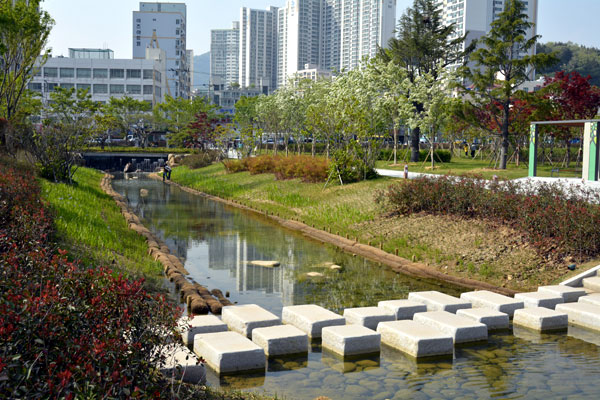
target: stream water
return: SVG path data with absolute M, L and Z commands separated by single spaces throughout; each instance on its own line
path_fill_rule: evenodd
M 242 304 L 256 303 L 281 317 L 282 306 L 315 303 L 341 314 L 344 308 L 376 305 L 379 300 L 405 299 L 410 291 L 435 290 L 458 296 L 461 290 L 443 283 L 413 278 L 395 273 L 385 266 L 343 252 L 280 227 L 269 219 L 192 194 L 142 175 L 113 180 L 113 188 L 125 196 L 143 223 L 165 242 L 173 253 L 185 260 L 185 266 L 195 281 L 211 289 L 217 288 L 230 293 L 230 300 Z M 600 398 L 600 333 L 570 327 L 568 332 L 542 335 L 515 327 L 512 332 L 492 333 L 487 343 L 457 347 L 453 359 L 418 362 L 384 345 L 379 356 L 348 360 L 342 360 L 323 350 L 318 343 L 313 343 L 307 357 L 269 359 L 265 374 L 218 376 L 208 371 L 208 385 L 256 391 L 291 399 L 310 399 L 325 395 L 333 399 L 387 399 L 522 398 Z M 273 269 L 249 265 L 253 260 L 277 260 L 282 265 Z M 342 273 L 327 269 L 328 262 L 342 265 Z M 306 277 L 307 272 L 321 272 L 325 277 L 317 279 Z M 139 196 L 142 188 L 149 190 L 147 196 Z

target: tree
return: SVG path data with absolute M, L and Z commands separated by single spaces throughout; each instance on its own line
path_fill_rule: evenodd
M 49 95 L 52 101 L 47 107 L 46 111 L 48 118 L 44 120 L 42 125 L 33 135 L 29 149 L 41 167 L 42 176 L 52 179 L 56 182 L 63 181 L 71 183 L 75 172 L 77 163 L 80 158 L 79 154 L 94 129 L 94 115 L 99 106 L 91 100 L 91 95 L 85 90 L 81 90 L 57 88 Z
M 105 128 L 104 134 L 99 135 L 106 138 L 108 131 L 118 131 L 124 138 L 130 131 L 139 139 L 142 148 L 148 146 L 148 137 L 151 130 L 149 129 L 152 123 L 150 112 L 152 108 L 150 103 L 140 100 L 136 100 L 128 96 L 120 98 L 111 97 L 108 103 L 101 109 L 102 113 L 100 118 L 105 123 L 100 125 Z
M 600 49 L 578 45 L 570 42 L 565 43 L 557 42 L 550 42 L 537 45 L 537 53 L 556 54 L 558 62 L 548 67 L 542 68 L 536 71 L 538 75 L 553 75 L 557 72 L 564 71 L 568 73 L 575 71 L 584 76 L 591 76 L 589 83 L 596 86 L 600 86 Z
M 48 13 L 39 9 L 41 0 L 16 0 L 12 1 L 2 0 L 0 4 L 0 119 L 4 119 L 8 124 L 12 123 L 17 111 L 28 82 L 33 74 L 34 66 L 47 43 L 48 37 L 54 22 Z M 6 144 L 6 128 L 0 131 L 0 146 Z M 40 65 L 44 63 L 46 56 L 40 58 Z
M 212 134 L 214 130 L 214 118 L 204 111 L 197 112 L 193 119 L 182 132 L 182 135 L 173 136 L 173 140 L 181 144 L 185 147 L 200 148 L 206 151 L 207 146 L 212 139 Z
M 174 98 L 167 95 L 165 101 L 156 105 L 153 110 L 154 121 L 157 129 L 166 129 L 170 132 L 169 137 L 175 145 L 181 146 L 192 139 L 189 134 L 191 132 L 184 130 L 196 119 L 196 115 L 203 112 L 207 114 L 210 119 L 214 119 L 216 107 L 208 102 L 204 97 L 197 97 L 192 100 L 188 100 L 180 98 Z
M 475 64 L 474 68 L 465 67 L 463 71 L 465 79 L 472 84 L 472 91 L 463 86 L 468 102 L 478 113 L 486 113 L 500 129 L 494 133 L 501 138 L 500 169 L 506 169 L 507 164 L 509 143 L 511 134 L 510 130 L 511 112 L 516 99 L 517 87 L 528 80 L 532 70 L 551 64 L 556 60 L 553 55 L 545 54 L 530 54 L 538 39 L 538 35 L 527 38 L 527 31 L 534 25 L 527 20 L 527 15 L 523 12 L 525 5 L 521 0 L 506 0 L 504 9 L 496 20 L 492 22 L 490 32 L 479 40 L 482 47 L 471 53 L 471 59 Z
M 330 146 L 336 133 L 340 131 L 342 127 L 342 119 L 337 117 L 338 104 L 339 100 L 331 90 L 332 85 L 332 81 L 323 79 L 318 81 L 313 84 L 307 98 L 306 119 L 307 129 L 312 133 L 312 155 L 315 156 L 315 145 L 317 140 L 324 140 L 326 148 L 326 157 L 329 158 L 330 154 Z
M 234 120 L 238 126 L 241 138 L 244 146 L 247 150 L 245 153 L 249 156 L 253 145 L 257 138 L 256 135 L 259 131 L 257 128 L 258 123 L 257 118 L 257 113 L 256 109 L 258 98 L 256 97 L 251 97 L 243 96 L 235 103 L 235 113 Z
M 275 136 L 274 145 L 274 153 L 277 154 L 278 144 L 278 138 L 282 123 L 281 112 L 279 103 L 274 95 L 264 96 L 266 95 L 257 96 L 256 110 L 257 116 L 257 120 L 263 131 Z
M 548 102 L 547 113 L 544 119 L 557 120 L 565 120 L 590 119 L 595 117 L 600 106 L 600 88 L 590 85 L 591 76 L 584 77 L 575 71 L 568 73 L 564 71 L 557 71 L 554 76 L 546 79 L 544 86 L 540 92 L 541 96 Z M 553 131 L 554 136 L 559 139 L 565 141 L 567 147 L 566 160 L 567 167 L 570 162 L 570 151 L 571 139 L 573 135 L 572 128 L 564 127 L 556 127 Z
M 452 39 L 455 31 L 454 24 L 446 26 L 443 21 L 441 9 L 435 0 L 414 0 L 413 7 L 407 9 L 399 21 L 397 28 L 397 35 L 389 41 L 388 47 L 380 52 L 380 56 L 386 61 L 393 61 L 405 69 L 409 82 L 414 84 L 420 76 L 429 75 L 428 82 L 437 82 L 441 77 L 442 72 L 447 66 L 460 62 L 471 50 L 473 46 L 468 46 L 465 51 L 459 50 L 467 35 Z M 419 161 L 419 146 L 421 131 L 421 127 L 417 125 L 411 132 L 410 144 L 411 148 L 411 161 L 415 162 Z M 423 104 L 416 102 L 413 108 L 418 120 L 418 114 L 423 112 Z

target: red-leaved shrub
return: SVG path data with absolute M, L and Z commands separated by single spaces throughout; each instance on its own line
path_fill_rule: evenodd
M 484 219 L 508 225 L 526 234 L 531 242 L 540 252 L 555 251 L 557 255 L 568 255 L 581 258 L 597 256 L 600 252 L 600 194 L 590 189 L 565 188 L 559 185 L 518 183 L 510 181 L 500 182 L 488 182 L 483 180 L 463 177 L 439 177 L 435 178 L 420 178 L 391 185 L 386 192 L 379 194 L 378 201 L 386 201 L 400 214 L 426 213 Z
M 254 175 L 256 174 L 271 173 L 275 174 L 276 179 L 281 180 L 298 178 L 305 182 L 322 182 L 326 180 L 328 176 L 329 164 L 327 160 L 321 157 L 302 156 L 277 156 L 264 155 L 256 157 L 246 158 L 242 160 L 228 160 L 223 162 L 228 173 L 247 171 Z
M 68 260 L 66 251 L 58 250 L 52 242 L 52 220 L 40 198 L 39 187 L 32 173 L 15 169 L 0 160 L 0 361 L 0 398 L 94 398 L 169 397 L 169 386 L 156 369 L 164 356 L 155 350 L 173 339 L 172 333 L 176 325 L 177 312 L 163 297 L 150 295 L 143 289 L 143 282 L 130 280 L 105 268 L 85 268 Z

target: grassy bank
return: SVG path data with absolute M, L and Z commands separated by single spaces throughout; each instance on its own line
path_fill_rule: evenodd
M 247 172 L 226 174 L 222 164 L 217 164 L 204 168 L 190 171 L 187 167 L 175 167 L 172 176 L 174 182 L 223 198 L 235 200 L 255 209 L 276 214 L 284 218 L 300 220 L 310 225 L 375 246 L 410 260 L 435 267 L 445 273 L 488 282 L 495 285 L 517 290 L 526 290 L 542 284 L 555 283 L 565 278 L 569 272 L 565 265 L 550 262 L 540 256 L 522 235 L 507 226 L 497 226 L 485 221 L 422 214 L 406 216 L 391 215 L 375 202 L 376 193 L 388 187 L 395 180 L 384 178 L 342 186 L 334 184 L 324 189 L 324 184 L 302 183 L 298 180 L 277 181 L 272 174 L 251 175 Z
M 495 175 L 502 179 L 514 179 L 528 177 L 528 168 L 527 164 L 522 162 L 518 168 L 515 164 L 509 164 L 506 170 L 494 169 L 489 160 L 476 158 L 467 158 L 462 157 L 453 157 L 451 162 L 445 163 L 436 162 L 432 171 L 430 162 L 408 163 L 410 172 L 421 172 L 448 175 L 478 175 L 490 180 Z M 554 167 L 548 164 L 538 164 L 537 175 L 543 177 L 557 176 L 557 172 L 552 172 L 552 168 L 558 168 L 558 177 L 581 177 L 581 169 L 575 167 L 574 161 L 569 168 L 561 168 L 556 165 Z M 404 170 L 405 161 L 399 157 L 398 164 L 394 165 L 393 161 L 378 161 L 377 168 L 399 170 Z
M 54 221 L 58 243 L 88 265 L 113 265 L 122 270 L 129 276 L 137 278 L 143 277 L 154 287 L 160 287 L 163 275 L 162 266 L 147 254 L 147 246 L 143 237 L 129 229 L 118 207 L 110 197 L 103 192 L 99 186 L 103 173 L 92 169 L 78 168 L 74 178 L 76 185 L 57 184 L 41 179 L 43 197 L 49 204 L 54 213 Z

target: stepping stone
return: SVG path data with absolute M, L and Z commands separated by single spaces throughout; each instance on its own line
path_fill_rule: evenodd
M 600 292 L 600 276 L 593 276 L 595 277 L 591 277 L 583 279 L 583 287 L 587 289 L 591 290 L 594 292 Z
M 272 356 L 308 353 L 308 335 L 292 325 L 280 325 L 271 327 L 259 328 L 254 329 L 252 333 L 252 341 L 264 349 L 265 355 Z
M 462 317 L 446 311 L 435 311 L 415 314 L 413 321 L 429 326 L 453 337 L 454 343 L 461 343 L 481 341 L 487 340 L 488 336 L 488 331 L 486 325 L 465 317 Z
M 556 311 L 567 313 L 569 323 L 591 329 L 596 330 L 600 330 L 600 307 L 589 304 L 577 302 L 579 303 L 572 303 L 560 304 L 556 306 Z
M 320 338 L 322 328 L 329 326 L 345 325 L 346 321 L 345 318 L 320 306 L 314 305 L 297 305 L 295 306 L 291 306 L 283 307 L 282 315 L 282 319 L 284 323 L 293 325 L 309 335 L 310 338 Z
M 523 301 L 525 308 L 529 308 L 544 307 L 550 309 L 555 309 L 556 305 L 564 303 L 563 297 L 559 296 L 542 292 L 530 292 L 526 293 L 521 293 L 515 294 L 515 299 L 518 300 Z
M 566 313 L 557 311 L 542 307 L 536 307 L 534 308 L 527 308 L 516 310 L 513 319 L 513 324 L 542 332 L 562 330 L 566 330 L 568 327 L 568 317 Z
M 600 293 L 593 293 L 588 295 L 580 297 L 578 300 L 578 302 L 600 307 Z
M 586 291 L 582 288 L 575 288 L 564 285 L 553 285 L 549 286 L 543 286 L 538 288 L 538 292 L 549 294 L 562 297 L 565 303 L 577 302 L 579 297 L 586 295 Z
M 373 330 L 360 325 L 346 325 L 342 326 L 333 326 L 322 328 L 322 346 L 340 356 L 347 356 L 376 353 L 380 352 L 381 335 Z
M 196 335 L 194 341 L 194 352 L 205 360 L 208 365 L 219 374 L 224 373 L 264 369 L 266 364 L 266 360 L 264 350 L 244 336 L 238 333 L 229 331 L 223 332 L 203 334 Z
M 258 260 L 254 260 L 249 262 L 250 266 L 251 265 L 266 267 L 276 267 L 280 266 L 280 262 L 276 261 Z
M 275 315 L 255 304 L 228 306 L 222 308 L 222 321 L 227 324 L 230 330 L 244 335 L 250 338 L 253 329 L 257 328 L 278 325 L 282 324 L 281 323 L 280 319 Z
M 484 291 L 477 291 L 462 293 L 460 297 L 466 301 L 470 301 L 473 305 L 473 307 L 482 308 L 489 308 L 497 311 L 507 313 L 511 318 L 513 315 L 515 310 L 524 308 L 524 304 L 523 301 L 518 300 L 489 291 L 482 290 Z
M 408 300 L 390 300 L 386 301 L 379 301 L 378 306 L 383 309 L 394 313 L 397 320 L 401 320 L 412 319 L 414 314 L 418 312 L 423 312 L 427 311 L 427 306 L 422 303 L 412 301 Z
M 200 361 L 198 357 L 186 347 L 178 344 L 171 344 L 164 347 L 161 351 L 166 357 L 163 363 L 160 367 L 161 372 L 167 377 L 193 384 L 204 384 L 206 381 L 206 370 L 204 365 Z
M 508 314 L 494 310 L 485 308 L 474 308 L 470 309 L 457 310 L 456 315 L 487 325 L 488 332 L 492 330 L 501 330 L 509 328 L 509 318 Z
M 435 356 L 453 355 L 453 340 L 452 336 L 430 327 L 411 320 L 403 320 L 399 321 L 383 322 L 378 325 L 377 332 L 381 334 L 381 341 L 387 345 L 408 354 L 413 357 L 417 358 Z
M 213 315 L 198 315 L 190 319 L 189 317 L 182 317 L 178 322 L 178 329 L 181 334 L 184 344 L 189 345 L 193 345 L 194 336 L 198 334 L 220 332 L 228 331 L 228 326 L 217 317 Z
M 346 319 L 346 324 L 352 324 L 361 325 L 375 331 L 379 322 L 396 320 L 395 314 L 379 307 L 359 307 L 357 308 L 351 308 L 345 309 L 343 315 Z
M 454 313 L 459 309 L 466 309 L 472 307 L 471 303 L 437 291 L 424 291 L 422 292 L 415 292 L 409 293 L 408 300 L 426 305 L 428 311 L 446 311 Z

